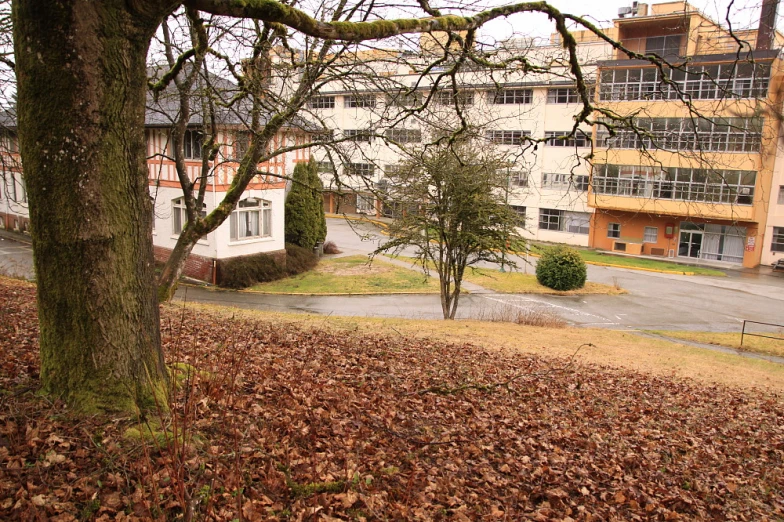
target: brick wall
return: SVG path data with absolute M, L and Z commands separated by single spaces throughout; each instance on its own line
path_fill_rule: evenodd
M 0 226 L 6 230 L 24 232 L 29 234 L 30 230 L 29 218 L 20 216 L 13 214 L 8 214 L 0 212 Z
M 209 283 L 213 283 L 213 259 L 193 254 L 191 254 L 186 261 L 183 271 L 183 275 Z M 154 245 L 154 254 L 156 262 L 165 263 L 169 256 L 172 250 Z

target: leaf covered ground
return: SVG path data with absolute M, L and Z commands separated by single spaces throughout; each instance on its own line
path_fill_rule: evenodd
M 780 520 L 784 518 L 784 409 L 781 397 L 763 392 L 750 392 L 529 355 L 492 352 L 474 346 L 301 328 L 245 318 L 230 320 L 204 312 L 167 307 L 162 308 L 165 349 L 177 387 L 170 416 L 154 412 L 141 419 L 122 417 L 75 418 L 61 403 L 36 395 L 39 362 L 33 286 L 0 278 L 0 520 L 34 520 L 278 520 Z

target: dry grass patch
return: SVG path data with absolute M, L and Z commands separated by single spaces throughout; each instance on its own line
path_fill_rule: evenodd
M 568 296 L 575 295 L 618 295 L 629 293 L 616 285 L 608 285 L 592 282 L 586 282 L 584 287 L 568 291 L 558 291 L 539 284 L 535 275 L 516 272 L 502 272 L 490 269 L 474 269 L 466 272 L 465 280 L 496 292 L 503 293 L 519 293 Z
M 427 278 L 421 274 L 375 258 L 371 264 L 366 256 L 348 256 L 339 258 L 323 259 L 314 270 L 293 277 L 256 285 L 250 290 L 267 293 L 314 294 L 373 294 L 396 293 L 439 293 L 437 281 L 432 278 Z
M 467 320 L 454 321 L 348 317 L 274 312 L 258 312 L 196 304 L 191 306 L 206 309 L 229 316 L 245 316 L 282 324 L 289 324 L 307 328 L 324 328 L 340 332 L 348 331 L 363 334 L 400 335 L 422 339 L 475 344 L 485 349 L 529 353 L 542 356 L 569 357 L 582 343 L 592 343 L 596 347 L 580 350 L 576 361 L 620 368 L 627 368 L 662 377 L 690 378 L 708 384 L 719 384 L 748 389 L 761 388 L 784 393 L 784 365 L 774 363 L 641 336 L 632 331 L 564 327 L 552 328 Z
M 493 269 L 467 267 L 463 280 L 483 287 L 498 293 L 527 294 L 554 295 L 568 296 L 579 295 L 617 295 L 629 293 L 618 285 L 607 285 L 588 281 L 583 288 L 567 291 L 558 291 L 539 284 L 535 275 L 516 272 L 503 272 Z M 416 258 L 401 256 L 387 256 L 395 259 L 410 263 L 412 270 L 418 270 L 421 265 Z M 429 262 L 431 273 L 436 279 L 435 265 Z
M 652 333 L 672 338 L 680 339 L 707 344 L 712 344 L 739 350 L 775 356 L 784 357 L 784 340 L 780 340 L 751 336 L 747 334 L 743 340 L 743 345 L 741 345 L 741 336 L 740 332 L 736 333 L 728 332 L 721 333 L 711 332 L 677 331 L 652 331 Z M 770 335 L 784 338 L 784 331 L 779 332 L 765 333 L 763 335 Z

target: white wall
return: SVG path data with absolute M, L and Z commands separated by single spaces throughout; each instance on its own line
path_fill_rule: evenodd
M 271 190 L 246 190 L 241 199 L 252 197 L 267 200 L 272 203 L 272 236 L 268 238 L 261 238 L 234 242 L 230 241 L 230 224 L 228 219 L 216 230 L 198 242 L 193 249 L 193 253 L 200 256 L 219 259 L 259 253 L 280 251 L 284 248 L 284 189 L 273 189 Z M 173 231 L 172 205 L 174 200 L 182 196 L 182 190 L 174 188 L 150 186 L 150 191 L 155 201 L 155 225 L 153 235 L 153 243 L 157 246 L 173 250 L 178 237 Z M 206 212 L 211 212 L 220 202 L 225 195 L 225 192 L 208 192 L 205 197 Z

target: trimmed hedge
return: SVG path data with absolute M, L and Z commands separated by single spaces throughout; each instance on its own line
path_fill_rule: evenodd
M 563 246 L 558 246 L 545 249 L 537 262 L 536 271 L 537 281 L 544 286 L 555 290 L 566 291 L 581 288 L 585 285 L 587 274 L 586 264 L 577 250 Z
M 286 254 L 284 263 L 280 263 L 273 255 L 265 254 L 258 254 L 231 258 L 220 262 L 219 279 L 218 284 L 223 287 L 235 289 L 247 288 L 256 284 L 276 280 L 295 275 L 310 270 L 318 264 L 318 258 L 313 252 L 293 244 L 285 244 Z

